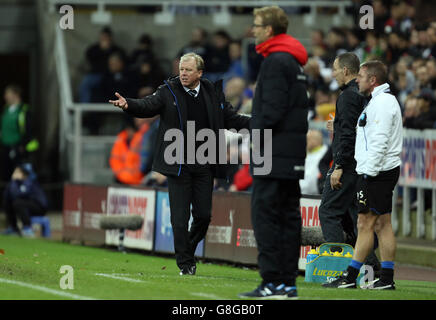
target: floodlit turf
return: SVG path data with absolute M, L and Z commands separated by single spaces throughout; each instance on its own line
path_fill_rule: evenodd
M 193 299 L 237 299 L 237 293 L 253 290 L 259 283 L 260 279 L 257 271 L 253 270 L 206 263 L 198 263 L 196 276 L 180 276 L 174 259 L 153 256 L 137 253 L 122 254 L 113 250 L 73 245 L 41 239 L 26 239 L 15 237 L 0 236 L 0 299 L 84 299 L 88 298 L 101 299 L 127 299 L 131 300 L 142 299 L 182 300 Z M 380 291 L 332 289 L 322 288 L 319 284 L 305 283 L 303 277 L 299 277 L 297 282 L 299 298 L 323 300 L 332 299 L 373 299 L 377 300 L 390 299 L 436 299 L 436 283 L 417 281 L 396 281 L 397 291 Z M 64 265 L 70 265 L 74 271 L 74 290 L 61 290 L 60 285 L 61 275 L 60 268 Z

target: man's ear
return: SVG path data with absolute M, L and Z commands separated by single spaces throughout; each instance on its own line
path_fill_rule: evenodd
M 268 32 L 268 37 L 273 37 L 274 35 L 273 30 L 271 25 L 267 25 L 266 28 L 267 34 Z
M 342 70 L 343 70 L 343 72 L 344 76 L 348 76 L 349 75 L 349 71 L 347 67 L 344 66 Z

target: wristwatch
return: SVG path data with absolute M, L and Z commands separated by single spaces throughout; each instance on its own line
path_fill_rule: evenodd
M 342 166 L 339 164 L 335 164 L 334 170 L 342 169 Z

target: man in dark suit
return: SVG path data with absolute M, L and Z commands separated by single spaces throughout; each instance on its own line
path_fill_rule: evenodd
M 204 68 L 204 61 L 200 56 L 194 53 L 188 53 L 181 57 L 179 65 L 179 76 L 171 78 L 158 88 L 155 93 L 142 99 L 126 99 L 118 93 L 114 93 L 119 99 L 108 101 L 134 117 L 152 117 L 160 114 L 160 121 L 155 147 L 153 166 L 153 170 L 167 176 L 171 213 L 171 220 L 174 236 L 174 244 L 177 263 L 181 275 L 189 274 L 194 275 L 196 270 L 194 255 L 198 243 L 205 237 L 211 218 L 211 213 L 213 182 L 214 177 L 226 177 L 226 167 L 216 161 L 210 161 L 204 164 L 195 157 L 199 144 L 195 142 L 195 149 L 190 152 L 189 147 L 190 143 L 188 135 L 190 125 L 195 124 L 195 137 L 201 129 L 212 129 L 217 138 L 220 130 L 233 128 L 238 130 L 249 127 L 250 117 L 237 114 L 233 108 L 225 99 L 222 90 L 222 81 L 213 83 L 206 79 L 201 79 Z M 184 134 L 180 148 L 180 157 L 171 164 L 169 150 L 174 146 L 174 142 L 168 141 L 166 134 L 170 130 L 178 130 Z M 193 220 L 190 231 L 188 231 L 191 203 Z M 215 148 L 216 159 L 220 159 L 219 148 Z
M 252 133 L 256 129 L 262 130 L 265 137 L 270 136 L 271 140 L 266 139 L 263 145 L 256 145 L 253 138 L 253 149 L 260 148 L 262 154 L 270 148 L 271 154 L 269 161 L 273 162 L 270 171 L 256 174 L 257 165 L 251 161 L 253 170 L 252 223 L 258 249 L 258 262 L 262 282 L 259 287 L 250 292 L 240 294 L 239 297 L 258 298 L 297 298 L 295 279 L 297 275 L 301 236 L 300 192 L 299 179 L 304 179 L 304 166 L 306 154 L 306 143 L 308 104 L 306 80 L 302 67 L 307 61 L 307 51 L 298 40 L 286 34 L 288 23 L 287 17 L 282 9 L 274 6 L 254 10 L 253 32 L 256 39 L 256 51 L 264 56 L 258 77 L 252 111 Z

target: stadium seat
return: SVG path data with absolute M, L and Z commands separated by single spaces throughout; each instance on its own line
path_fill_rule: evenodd
M 32 226 L 35 224 L 37 224 L 41 226 L 41 230 L 42 236 L 47 238 L 51 236 L 50 225 L 50 220 L 45 216 L 35 216 L 31 217 L 31 222 Z

